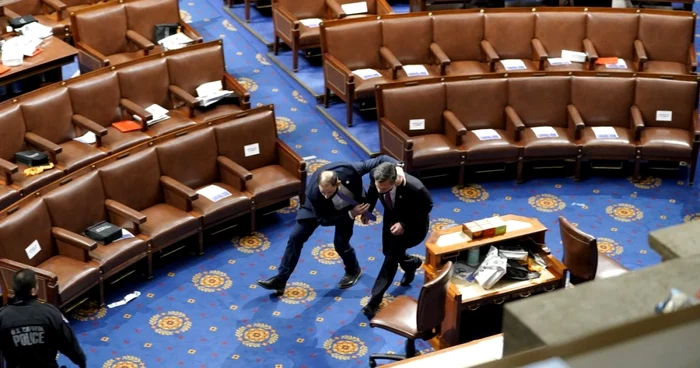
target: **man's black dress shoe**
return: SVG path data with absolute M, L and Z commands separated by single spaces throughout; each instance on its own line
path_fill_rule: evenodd
M 272 277 L 265 280 L 257 280 L 257 284 L 265 289 L 275 291 L 277 295 L 283 295 L 287 283 L 282 282 L 276 277 Z
M 349 288 L 356 284 L 360 277 L 362 273 L 362 270 L 358 270 L 356 274 L 346 273 L 343 278 L 342 278 L 338 284 L 338 288 L 343 289 Z
M 375 316 L 378 310 L 379 309 L 368 305 L 364 307 L 363 307 L 361 311 L 368 319 L 368 320 L 372 320 Z
M 413 261 L 415 266 L 414 268 L 407 270 L 403 270 L 406 272 L 405 273 L 400 282 L 401 287 L 402 286 L 409 286 L 414 279 L 415 278 L 415 274 L 417 270 L 422 264 L 422 263 L 421 259 L 417 257 L 413 257 Z

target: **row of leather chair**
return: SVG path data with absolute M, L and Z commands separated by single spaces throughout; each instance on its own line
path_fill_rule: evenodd
M 575 161 L 575 178 L 580 180 L 582 161 L 632 162 L 634 166 L 633 178 L 638 178 L 640 164 L 644 161 L 661 161 L 678 162 L 689 167 L 689 185 L 693 184 L 700 141 L 700 123 L 698 119 L 698 77 L 687 76 L 640 75 L 621 73 L 603 77 L 593 72 L 550 72 L 533 73 L 490 74 L 479 77 L 447 77 L 378 86 L 377 95 L 381 151 L 405 162 L 409 172 L 459 166 L 461 185 L 465 166 L 486 164 L 517 163 L 517 180 L 522 182 L 524 163 L 529 162 Z
M 155 55 L 82 75 L 26 94 L 0 104 L 0 169 L 3 175 L 0 184 L 0 208 L 4 208 L 17 200 L 66 175 L 109 155 L 118 153 L 130 147 L 187 127 L 205 123 L 218 117 L 246 110 L 250 108 L 249 93 L 225 70 L 223 48 L 220 40 Z M 56 167 L 35 176 L 24 176 L 25 165 L 15 162 L 14 154 L 31 148 L 47 152 Z M 195 96 L 198 85 L 217 80 L 222 82 L 225 88 L 235 92 L 236 98 L 227 99 L 209 107 L 201 107 Z M 144 109 L 155 103 L 169 110 L 170 118 L 149 126 L 153 116 Z M 111 124 L 125 120 L 136 120 L 132 115 L 138 116 L 142 121 L 140 130 L 123 133 Z M 95 133 L 97 143 L 87 144 L 73 140 L 88 132 Z
M 202 43 L 202 36 L 180 18 L 179 2 L 175 0 L 119 0 L 103 3 L 70 13 L 72 32 L 75 46 L 78 50 L 78 59 L 81 72 L 87 72 L 107 66 L 114 65 L 164 51 L 162 46 L 156 45 L 155 32 L 156 25 L 179 24 L 182 32 L 197 43 Z
M 364 1 L 367 9 L 367 13 L 347 15 L 341 5 L 363 2 L 354 0 L 307 0 L 303 1 L 293 0 L 273 0 L 272 6 L 274 33 L 273 52 L 277 56 L 280 39 L 292 49 L 293 67 L 294 72 L 298 72 L 298 59 L 300 50 L 321 48 L 321 42 L 319 30 L 319 26 L 308 26 L 302 23 L 303 20 L 310 19 L 332 20 L 336 19 L 364 17 L 374 15 L 382 16 L 394 13 L 387 0 L 368 0 Z M 246 16 L 249 17 L 249 11 L 246 7 Z M 248 6 L 250 0 L 246 0 L 246 6 Z
M 324 102 L 327 106 L 331 91 L 347 104 L 347 125 L 352 125 L 352 106 L 356 100 L 373 99 L 375 85 L 398 81 L 414 80 L 424 77 L 408 77 L 402 67 L 408 65 L 423 65 L 430 77 L 481 74 L 506 71 L 500 60 L 515 59 L 522 61 L 526 68 L 521 71 L 570 71 L 593 70 L 605 72 L 647 72 L 665 74 L 689 74 L 695 70 L 696 54 L 694 47 L 695 13 L 652 10 L 560 8 L 506 9 L 465 10 L 424 13 L 398 14 L 373 18 L 342 20 L 323 23 L 320 28 L 325 84 Z M 586 52 L 587 62 L 564 65 L 551 65 L 548 58 L 559 58 L 563 50 Z M 604 65 L 596 65 L 596 60 L 605 57 L 615 57 L 625 60 L 627 69 L 611 69 Z M 380 77 L 365 80 L 352 73 L 360 69 L 375 69 Z
M 39 298 L 60 307 L 67 306 L 98 286 L 102 304 L 104 281 L 120 275 L 133 264 L 142 263 L 150 278 L 153 255 L 173 245 L 193 239 L 199 254 L 203 253 L 203 231 L 212 228 L 231 227 L 232 220 L 250 216 L 250 228 L 255 229 L 255 216 L 289 205 L 289 199 L 298 195 L 303 202 L 306 182 L 306 163 L 277 137 L 275 115 L 271 105 L 217 119 L 207 124 L 190 127 L 135 147 L 95 163 L 89 169 L 73 174 L 2 212 L 0 223 L 0 280 L 3 291 L 10 291 L 13 274 L 23 268 L 33 268 L 39 276 Z M 108 221 L 129 231 L 135 236 L 103 246 L 81 234 L 88 227 L 103 221 Z M 232 195 L 214 202 L 196 191 L 214 184 Z M 35 240 L 40 248 L 34 254 L 26 250 Z M 12 295 L 3 292 L 4 301 Z

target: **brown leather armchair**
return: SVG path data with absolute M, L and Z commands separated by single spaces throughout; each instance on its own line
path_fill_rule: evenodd
M 289 199 L 296 196 L 300 196 L 300 203 L 303 203 L 306 183 L 306 164 L 301 157 L 277 137 L 276 122 L 272 105 L 267 109 L 262 109 L 253 114 L 240 116 L 228 122 L 217 124 L 214 128 L 218 147 L 219 161 L 235 162 L 250 178 L 245 183 L 245 190 L 252 195 L 252 214 L 251 218 L 253 229 L 255 224 L 255 215 L 260 214 L 263 209 L 267 208 L 278 209 L 289 205 Z M 258 154 L 246 153 L 247 149 L 257 144 Z
M 107 280 L 150 255 L 147 240 L 138 234 L 139 226 L 146 222 L 146 216 L 120 206 L 112 201 L 106 199 L 103 188 L 101 178 L 97 172 L 93 172 L 78 178 L 47 194 L 44 199 L 55 228 L 71 232 L 75 234 L 83 234 L 87 228 L 102 221 L 111 222 L 113 217 L 121 217 L 133 223 L 132 227 L 136 232 L 134 237 L 113 242 L 107 245 L 97 243 L 96 248 L 90 251 L 90 256 L 99 262 L 103 279 Z M 152 268 L 149 256 L 146 275 L 150 278 Z
M 580 153 L 580 149 L 575 142 L 575 130 L 583 129 L 581 125 L 577 126 L 567 122 L 567 106 L 570 100 L 570 77 L 522 77 L 509 80 L 508 96 L 509 106 L 505 107 L 506 120 L 506 128 L 509 133 L 514 135 L 516 141 L 522 149 L 521 157 L 518 162 L 517 179 L 520 183 L 523 179 L 523 169 L 525 161 L 555 161 L 568 160 L 575 161 Z M 557 136 L 547 137 L 538 137 L 537 131 L 539 127 L 549 127 L 554 130 Z
M 604 65 L 595 65 L 597 58 L 616 57 L 624 60 L 628 69 L 613 69 L 613 71 L 622 71 L 633 72 L 637 70 L 637 66 L 633 61 L 635 52 L 634 49 L 634 42 L 637 36 L 637 32 L 639 25 L 639 16 L 635 13 L 618 13 L 590 12 L 587 14 L 586 33 L 586 37 L 583 42 L 584 44 L 584 50 L 588 55 L 590 70 L 604 70 L 611 71 Z
M 326 0 L 326 4 L 332 17 L 337 19 L 361 17 L 369 15 L 378 15 L 380 16 L 394 13 L 391 7 L 386 0 L 367 0 L 363 1 L 351 0 Z M 357 13 L 347 14 L 342 5 L 364 2 L 367 8 L 367 12 L 363 13 Z
M 694 21 L 693 17 L 675 17 L 652 14 L 640 14 L 639 19 L 639 28 L 637 38 L 634 42 L 635 58 L 637 65 L 636 69 L 641 72 L 646 72 L 663 74 L 667 73 L 676 74 L 686 74 L 695 72 L 697 64 L 693 30 Z M 673 33 L 674 37 L 659 37 L 662 29 L 665 36 Z
M 181 32 L 190 38 L 196 43 L 201 43 L 203 39 L 199 33 L 187 23 L 181 20 L 180 14 L 179 3 L 177 0 L 124 0 L 126 13 L 128 30 L 132 30 L 155 45 L 154 50 L 158 51 L 162 51 L 162 47 L 158 46 L 155 37 L 155 26 L 161 24 L 178 24 L 181 28 Z
M 639 140 L 643 125 L 636 125 L 631 117 L 630 108 L 634 102 L 635 79 L 628 78 L 572 77 L 571 105 L 567 107 L 569 125 L 574 127 L 574 137 L 581 148 L 581 154 L 577 159 L 577 164 L 575 176 L 578 181 L 581 177 L 581 162 L 587 160 L 604 160 L 627 161 L 635 163 L 633 177 L 636 181 L 639 175 L 640 157 Z M 604 127 L 614 129 L 616 137 L 604 137 L 606 133 L 599 130 Z
M 484 39 L 484 15 L 481 13 L 472 13 L 468 14 L 450 14 L 438 15 L 432 18 L 433 28 L 433 42 L 438 45 L 450 61 L 445 70 L 445 74 L 450 75 L 484 74 L 489 72 L 488 64 L 484 63 L 480 48 L 481 41 Z
M 53 86 L 59 88 L 48 88 L 34 94 L 22 101 L 21 110 L 28 132 L 24 137 L 31 145 L 49 153 L 53 162 L 61 169 L 69 173 L 107 156 L 105 152 L 99 149 L 101 137 L 108 133 L 104 127 L 73 113 L 69 92 L 66 87 Z M 93 132 L 97 138 L 97 144 L 87 144 L 72 140 L 86 132 Z
M 203 253 L 202 223 L 201 214 L 192 211 L 192 202 L 198 199 L 199 194 L 172 179 L 161 174 L 158 158 L 154 147 L 118 160 L 104 167 L 99 170 L 106 196 L 116 206 L 122 208 L 125 212 L 148 218 L 147 222 L 139 225 L 140 233 L 149 238 L 148 242 L 152 253 L 159 252 L 169 246 L 196 235 L 198 253 Z M 114 224 L 130 231 L 136 231 L 134 218 L 113 217 Z
M 189 133 L 175 138 L 156 147 L 162 175 L 169 178 L 184 188 L 194 192 L 210 185 L 215 185 L 228 191 L 232 195 L 214 202 L 201 195 L 196 199 L 192 201 L 192 208 L 202 215 L 203 227 L 207 228 L 227 222 L 233 219 L 250 213 L 252 205 L 251 199 L 246 192 L 246 183 L 254 176 L 237 163 L 217 154 L 217 141 L 213 129 L 206 129 Z
M 406 356 L 390 354 L 372 354 L 369 359 L 369 367 L 377 367 L 376 359 L 397 361 L 411 358 L 416 355 L 415 343 L 416 339 L 428 340 L 439 334 L 441 325 L 445 317 L 445 303 L 450 280 L 452 276 L 452 262 L 448 261 L 442 267 L 437 277 L 422 287 L 417 301 L 407 296 L 399 296 L 391 303 L 379 311 L 370 322 L 371 328 L 380 328 L 406 338 L 405 349 Z
M 50 214 L 43 200 L 39 199 L 25 206 L 0 222 L 0 279 L 3 291 L 2 297 L 5 304 L 11 295 L 13 274 L 25 268 L 32 268 L 37 274 L 38 298 L 59 308 L 66 306 L 94 288 L 98 286 L 100 306 L 104 304 L 103 281 L 100 271 L 101 264 L 90 257 L 90 252 L 95 250 L 97 246 L 95 242 L 85 237 L 64 229 L 53 227 Z M 26 249 L 36 241 L 39 249 L 31 258 Z
M 379 99 L 378 112 L 380 136 L 380 145 L 382 152 L 404 162 L 407 171 L 412 172 L 449 167 L 459 167 L 459 185 L 463 184 L 464 152 L 460 149 L 466 130 L 452 112 L 446 109 L 445 86 L 439 83 L 429 83 L 410 88 L 380 88 L 377 93 L 382 95 Z
M 586 27 L 586 13 L 564 12 L 541 12 L 535 14 L 536 19 L 535 24 L 535 34 L 532 40 L 533 60 L 537 65 L 539 70 L 554 71 L 577 71 L 586 70 L 589 66 L 588 64 L 573 62 L 567 65 L 551 65 L 547 58 L 560 58 L 563 50 L 580 52 L 584 52 L 583 41 L 585 37 Z
M 392 80 L 404 80 L 417 78 L 408 76 L 402 68 L 409 65 L 421 65 L 425 68 L 430 76 L 434 77 L 444 75 L 450 60 L 438 44 L 432 41 L 432 19 L 428 17 L 407 17 L 389 19 L 382 21 L 382 46 L 379 51 L 380 59 L 383 63 L 391 68 L 392 74 Z
M 299 21 L 306 19 L 320 19 L 324 20 L 329 19 L 326 0 L 308 0 L 304 1 L 292 0 L 273 0 L 272 5 L 274 32 L 273 52 L 277 56 L 280 39 L 288 46 L 292 49 L 293 56 L 293 71 L 298 72 L 298 63 L 299 51 L 307 49 L 320 48 L 320 38 L 319 27 L 307 27 Z
M 576 284 L 593 280 L 614 277 L 628 272 L 628 270 L 620 264 L 603 253 L 598 252 L 597 242 L 596 238 L 590 235 L 585 233 L 577 228 L 561 215 L 558 219 L 559 222 L 561 237 L 563 245 L 563 262 L 569 271 L 571 284 Z
M 539 65 L 532 61 L 533 52 L 531 43 L 534 37 L 535 23 L 535 17 L 533 13 L 488 13 L 485 15 L 484 30 L 484 39 L 481 43 L 481 49 L 484 54 L 489 65 L 489 71 L 494 72 L 505 72 L 506 70 L 500 61 L 508 59 L 518 59 L 522 61 L 526 68 L 524 71 L 535 71 L 539 69 Z

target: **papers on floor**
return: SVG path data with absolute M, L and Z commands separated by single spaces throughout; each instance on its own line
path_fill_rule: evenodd
M 310 18 L 306 19 L 302 19 L 298 21 L 308 28 L 314 28 L 319 27 L 320 23 L 322 23 L 323 20 L 319 18 Z
M 561 53 L 561 58 L 564 59 L 568 60 L 572 62 L 578 62 L 582 63 L 586 61 L 587 55 L 586 53 L 582 52 L 573 51 L 567 50 L 562 50 Z
M 571 63 L 571 61 L 567 59 L 563 58 L 548 58 L 548 62 L 553 66 L 564 65 L 570 65 Z
M 446 234 L 439 237 L 436 243 L 437 247 L 443 247 L 450 246 L 456 244 L 467 242 L 471 240 L 468 235 L 461 231 L 453 233 Z
M 616 131 L 613 127 L 594 127 L 590 128 L 592 129 L 598 139 L 614 139 L 618 138 L 618 135 Z
M 406 72 L 407 76 L 411 77 L 416 76 L 428 76 L 429 74 L 425 66 L 421 65 L 405 65 L 401 68 Z
M 162 46 L 167 50 L 173 50 L 182 48 L 194 42 L 190 37 L 181 32 L 179 32 L 164 38 L 158 41 L 158 44 Z
M 471 130 L 477 137 L 480 141 L 489 140 L 499 139 L 501 138 L 497 131 L 493 129 L 479 129 L 475 130 Z
M 200 102 L 200 106 L 206 107 L 234 94 L 233 91 L 224 90 L 223 86 L 221 81 L 215 81 L 211 82 L 205 83 L 196 88 L 196 91 L 198 96 L 197 98 Z
M 147 127 L 157 123 L 170 118 L 168 114 L 169 112 L 168 110 L 156 104 L 154 104 L 144 109 L 152 115 L 152 119 L 147 122 Z M 138 121 L 143 121 L 140 117 L 136 115 L 132 117 Z
M 342 4 L 341 7 L 343 11 L 346 15 L 350 15 L 367 13 L 368 11 L 367 3 L 365 2 L 354 2 L 356 3 L 352 3 Z
M 209 186 L 196 190 L 198 194 L 205 197 L 213 202 L 217 202 L 222 199 L 231 196 L 231 193 L 224 189 L 216 185 L 209 185 Z
M 53 35 L 52 28 L 41 24 L 38 22 L 32 22 L 18 29 L 19 33 L 30 38 L 41 39 L 47 38 Z
M 537 138 L 551 138 L 558 137 L 558 135 L 556 131 L 551 127 L 546 126 L 544 127 L 535 127 L 531 128 L 532 130 L 535 134 Z
M 127 295 L 121 300 L 107 305 L 107 307 L 111 309 L 116 307 L 121 306 L 126 304 L 132 300 L 140 296 L 142 294 L 138 291 L 133 292 Z
M 92 144 L 96 143 L 96 135 L 92 132 L 88 132 L 83 135 L 79 137 L 73 138 L 73 140 L 86 144 Z
M 359 69 L 352 72 L 352 74 L 354 74 L 358 76 L 363 80 L 369 80 L 367 79 L 377 78 L 382 76 L 380 73 L 373 69 Z
M 503 66 L 507 71 L 518 70 L 525 70 L 527 69 L 523 61 L 518 59 L 505 59 L 507 60 L 502 60 L 500 61 Z

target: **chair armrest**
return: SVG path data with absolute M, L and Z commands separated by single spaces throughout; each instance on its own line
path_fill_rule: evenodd
M 143 108 L 132 101 L 127 99 L 122 98 L 120 101 L 120 107 L 126 110 L 129 114 L 138 116 L 141 120 L 140 122 L 142 126 L 142 130 L 147 130 L 147 122 L 153 119 L 152 114 L 147 111 Z
M 539 63 L 539 70 L 544 70 L 546 60 L 548 59 L 548 55 L 546 50 L 543 45 L 539 39 L 532 39 L 531 43 L 533 52 L 533 61 Z
M 168 176 L 160 176 L 160 184 L 167 190 L 173 191 L 176 194 L 188 200 L 189 201 L 193 201 L 199 198 L 199 194 L 195 191 L 187 186 L 176 180 Z
M 75 233 L 66 229 L 59 227 L 52 227 L 51 232 L 52 236 L 57 240 L 61 241 L 85 251 L 89 251 L 97 249 L 97 242 L 84 236 Z
M 693 112 L 693 128 L 694 142 L 696 143 L 700 143 L 700 122 L 697 109 L 696 108 Z
M 57 14 L 57 20 L 60 21 L 62 20 L 62 13 L 67 9 L 67 5 L 61 1 L 59 0 L 42 0 L 42 2 L 55 10 Z
M 183 89 L 178 86 L 174 85 L 169 85 L 169 91 L 171 95 L 175 99 L 185 103 L 189 110 L 189 117 L 193 118 L 195 114 L 194 108 L 200 105 L 200 100 L 199 100 Z
M 382 152 L 385 152 L 392 156 L 396 159 L 407 164 L 407 170 L 412 170 L 412 152 L 413 142 L 411 138 L 387 119 L 382 117 L 379 121 L 380 142 L 381 146 L 380 148 Z
M 451 64 L 451 60 L 437 43 L 433 42 L 430 46 L 430 50 L 434 57 L 439 61 L 440 65 L 440 69 L 441 75 L 445 75 L 445 70 L 447 65 Z
M 32 132 L 27 132 L 29 133 L 25 133 L 25 140 L 31 145 L 36 147 L 48 153 L 52 162 L 57 164 L 57 155 L 62 152 L 62 147 L 36 134 Z
M 567 106 L 568 118 L 568 127 L 569 131 L 576 140 L 581 139 L 581 131 L 585 126 L 579 111 L 574 105 L 571 104 Z
M 28 265 L 12 260 L 5 258 L 0 258 L 0 271 L 4 278 L 11 279 L 18 271 L 25 269 L 29 269 L 35 272 L 37 276 L 37 295 L 40 300 L 45 301 L 58 307 L 57 293 L 58 291 L 58 276 L 49 271 Z M 5 290 L 3 293 L 2 298 L 5 303 L 12 294 L 12 290 Z
M 57 283 L 58 279 L 57 275 L 49 271 L 18 262 L 7 258 L 2 258 L 0 261 L 0 269 L 9 271 L 13 273 L 13 274 L 23 269 L 29 269 L 35 272 L 37 275 L 38 282 L 41 282 L 41 280 L 47 281 L 50 283 Z
M 397 77 L 397 72 L 402 66 L 401 62 L 397 59 L 395 55 L 386 47 L 382 46 L 379 51 L 380 51 L 380 57 L 387 62 L 390 66 L 392 70 L 392 78 L 395 80 Z
M 18 166 L 10 162 L 3 159 L 0 159 L 0 170 L 2 170 L 4 178 L 5 178 L 5 184 L 6 186 L 10 186 L 13 182 L 12 175 L 18 172 Z
M 182 28 L 182 32 L 189 37 L 196 43 L 202 43 L 203 41 L 203 37 L 191 26 L 185 22 L 181 20 L 180 25 Z
M 335 18 L 341 19 L 347 16 L 340 5 L 336 0 L 326 0 L 326 5 L 332 13 L 333 14 Z
M 492 44 L 486 40 L 482 40 L 480 44 L 482 50 L 486 56 L 487 60 L 489 64 L 489 71 L 492 72 L 495 70 L 495 64 L 500 61 L 500 58 Z
M 460 146 L 462 143 L 462 138 L 467 132 L 467 131 L 462 122 L 456 117 L 452 111 L 446 110 L 443 113 L 443 118 L 445 122 L 445 131 L 449 141 L 454 142 L 455 146 Z
M 584 51 L 587 55 L 587 57 L 589 61 L 589 69 L 594 71 L 595 67 L 595 62 L 598 58 L 599 56 L 594 45 L 592 41 L 588 39 L 584 39 L 583 41 Z
M 634 132 L 634 139 L 638 141 L 641 137 L 641 133 L 645 127 L 642 115 L 640 109 L 636 105 L 632 105 L 631 110 L 630 109 L 631 115 L 630 129 Z
M 350 94 L 349 85 L 353 85 L 355 76 L 349 68 L 329 53 L 323 53 L 324 73 L 324 82 L 326 86 L 333 85 L 337 87 L 342 84 L 342 89 L 340 92 L 344 95 Z
M 272 2 L 273 18 L 273 25 L 276 32 L 280 32 L 286 38 L 291 42 L 295 36 L 299 34 L 299 25 L 300 23 L 296 16 L 295 16 L 285 8 L 278 2 Z
M 155 46 L 155 44 L 141 35 L 135 31 L 131 30 L 127 30 L 126 35 L 127 39 L 135 44 L 141 49 L 148 51 L 152 50 Z
M 227 73 L 224 73 L 223 85 L 225 89 L 235 92 L 239 99 L 240 107 L 245 110 L 250 109 L 250 94 L 234 77 Z
M 135 224 L 144 224 L 147 220 L 147 216 L 142 213 L 131 208 L 117 201 L 108 198 L 105 202 L 105 207 L 107 211 L 111 213 L 119 216 Z
M 390 5 L 389 5 L 387 1 L 383 0 L 378 0 L 376 1 L 377 15 L 395 14 L 394 13 L 394 12 Z
M 281 166 L 293 175 L 300 179 L 303 177 L 306 170 L 306 163 L 300 155 L 295 152 L 286 144 L 281 140 L 277 139 L 276 143 L 278 154 L 278 160 Z
M 253 176 L 249 171 L 233 161 L 227 157 L 223 156 L 217 156 L 217 162 L 220 166 L 220 167 L 224 169 L 230 173 L 235 175 L 241 179 L 241 180 L 246 181 L 251 180 Z
M 691 42 L 689 46 L 688 53 L 688 72 L 691 73 L 696 71 L 697 61 L 697 57 L 694 43 Z
M 638 64 L 637 69 L 638 72 L 642 72 L 644 67 L 644 63 L 646 63 L 648 59 L 643 42 L 640 40 L 634 40 L 634 57 Z
M 520 132 L 524 130 L 525 126 L 515 110 L 515 109 L 510 106 L 506 106 L 505 110 L 506 116 L 506 131 L 513 137 L 516 142 L 520 141 Z
M 96 144 L 97 148 L 101 146 L 101 137 L 102 137 L 108 134 L 108 130 L 104 127 L 86 117 L 79 114 L 72 115 L 72 122 L 77 125 L 95 134 L 97 139 Z

